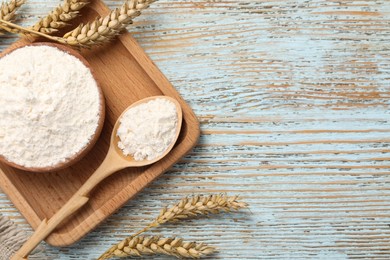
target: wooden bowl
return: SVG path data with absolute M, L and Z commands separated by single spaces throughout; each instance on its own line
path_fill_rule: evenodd
M 55 165 L 46 167 L 26 167 L 7 160 L 4 156 L 0 155 L 0 161 L 12 167 L 31 172 L 46 172 L 55 171 L 63 169 L 72 165 L 84 157 L 92 148 L 95 144 L 99 137 L 103 127 L 105 115 L 105 102 L 103 93 L 96 78 L 97 78 L 94 72 L 89 64 L 86 59 L 75 50 L 69 47 L 59 44 L 46 42 L 38 43 L 33 43 L 12 49 L 8 51 L 1 53 L 0 58 L 1 58 L 17 49 L 29 46 L 49 46 L 54 47 L 75 57 L 81 61 L 90 71 L 97 85 L 99 93 L 100 106 L 99 111 L 99 118 L 98 125 L 89 143 L 83 148 L 71 157 L 64 162 L 59 163 Z

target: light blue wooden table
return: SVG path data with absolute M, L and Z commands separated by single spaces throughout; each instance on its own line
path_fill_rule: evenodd
M 111 245 L 144 226 L 164 205 L 173 203 L 185 195 L 217 193 L 240 194 L 250 205 L 250 211 L 188 221 L 180 225 L 170 224 L 156 231 L 167 236 L 177 234 L 188 240 L 203 241 L 219 248 L 219 253 L 209 259 L 336 259 L 361 258 L 390 259 L 390 36 L 390 1 L 334 0 L 293 1 L 271 0 L 180 1 L 162 0 L 155 4 L 138 19 L 136 25 L 129 28 L 141 45 L 195 111 L 200 120 L 202 133 L 199 143 L 194 150 L 171 170 L 161 177 L 98 228 L 75 245 L 65 248 L 54 248 L 46 245 L 44 254 L 50 259 L 93 259 Z M 59 1 L 30 0 L 21 10 L 23 16 L 17 21 L 24 25 L 33 24 L 37 18 L 52 9 Z M 27 231 L 31 229 L 2 192 L 0 198 L 0 214 L 7 215 Z M 0 38 L 1 51 L 17 38 L 8 34 Z M 119 6 L 123 1 L 106 1 L 110 7 Z

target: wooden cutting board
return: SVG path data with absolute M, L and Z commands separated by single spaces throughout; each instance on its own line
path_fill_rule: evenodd
M 173 149 L 166 158 L 150 166 L 139 168 L 130 168 L 117 173 L 109 177 L 92 192 L 90 201 L 86 206 L 55 230 L 45 241 L 54 246 L 65 246 L 76 242 L 114 212 L 156 178 L 167 170 L 193 148 L 197 141 L 200 133 L 198 120 L 191 109 L 159 70 L 153 63 L 129 33 L 124 33 L 111 43 L 102 47 L 81 51 L 81 53 L 91 65 L 102 88 L 106 102 L 106 118 L 102 133 L 92 151 L 79 162 L 68 168 L 60 171 L 47 173 L 32 173 L 12 168 L 0 163 L 0 186 L 34 229 L 38 226 L 42 219 L 51 217 L 77 190 L 101 163 L 108 149 L 111 131 L 116 120 L 123 110 L 137 100 L 154 95 L 165 95 L 173 97 L 180 102 L 183 112 L 183 126 L 178 141 Z M 92 1 L 82 12 L 82 20 L 90 20 L 99 15 L 106 15 L 110 10 L 100 1 Z M 5 51 L 27 44 L 26 40 L 20 40 Z

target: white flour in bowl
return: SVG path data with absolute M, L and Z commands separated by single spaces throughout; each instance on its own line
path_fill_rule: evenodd
M 161 98 L 157 98 L 150 101 L 143 103 L 131 108 L 127 111 L 125 113 L 120 120 L 120 124 L 117 131 L 117 135 L 119 138 L 118 146 L 122 151 L 125 156 L 130 155 L 137 161 L 144 160 L 152 160 L 163 154 L 172 143 L 176 135 L 176 130 L 178 122 L 178 116 L 175 104 L 171 101 Z
M 93 136 L 98 126 L 100 106 L 99 91 L 96 83 L 89 69 L 77 58 L 54 47 L 44 46 L 29 46 L 16 50 L 0 59 L 0 154 L 9 161 L 22 166 L 35 168 L 50 167 L 66 161 L 85 148 Z

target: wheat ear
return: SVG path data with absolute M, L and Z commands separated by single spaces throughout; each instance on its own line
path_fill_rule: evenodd
M 126 243 L 127 240 L 134 238 L 152 228 L 160 225 L 167 222 L 172 222 L 189 218 L 194 217 L 199 215 L 203 215 L 214 214 L 222 212 L 228 212 L 248 207 L 248 204 L 239 200 L 239 196 L 228 196 L 224 194 L 213 195 L 203 196 L 195 196 L 191 198 L 186 197 L 182 199 L 177 203 L 171 207 L 162 209 L 158 217 L 151 223 L 143 229 L 139 231 L 133 235 L 127 238 L 120 243 Z M 101 257 L 105 255 L 110 254 L 117 248 L 119 244 L 113 246 L 104 253 Z M 98 258 L 101 259 L 106 259 L 104 258 Z
M 73 45 L 88 46 L 105 43 L 109 41 L 123 30 L 127 25 L 132 24 L 134 18 L 140 15 L 142 10 L 148 8 L 150 4 L 157 0 L 131 0 L 125 2 L 122 7 L 111 11 L 107 16 L 95 19 L 95 20 L 84 25 L 80 25 L 72 31 L 66 33 L 63 37 L 69 45 Z
M 15 17 L 15 13 L 17 9 L 25 3 L 25 0 L 12 0 L 9 2 L 3 2 L 0 7 L 0 18 L 1 20 L 10 21 Z
M 80 9 L 89 3 L 85 0 L 64 0 L 64 2 L 53 10 L 46 16 L 40 19 L 35 25 L 31 27 L 31 29 L 47 34 L 51 34 L 58 31 L 58 29 L 66 26 L 70 20 L 74 19 L 78 14 Z
M 0 7 L 0 19 L 8 21 L 12 20 L 14 18 L 16 10 L 25 3 L 25 0 L 12 0 L 9 2 L 3 2 Z
M 113 10 L 105 17 L 95 19 L 93 22 L 89 22 L 85 25 L 81 24 L 73 30 L 67 33 L 62 37 L 52 36 L 42 32 L 33 30 L 29 28 L 25 28 L 1 19 L 0 20 L 0 27 L 10 32 L 28 35 L 30 34 L 43 37 L 63 44 L 67 44 L 72 46 L 85 47 L 90 47 L 94 45 L 100 45 L 109 41 L 123 30 L 127 25 L 131 24 L 134 18 L 140 15 L 142 10 L 148 8 L 150 4 L 157 0 L 131 0 L 124 3 L 121 8 Z
M 176 221 L 190 218 L 201 215 L 217 214 L 221 212 L 229 212 L 249 207 L 248 204 L 239 200 L 239 196 L 228 196 L 225 194 L 211 194 L 213 195 L 204 196 L 198 195 L 190 198 L 186 197 L 182 199 L 177 203 L 169 208 L 165 207 L 161 210 L 159 216 L 147 226 L 133 235 L 136 236 L 147 231 L 152 228 L 156 227 L 167 222 L 176 222 Z
M 99 260 L 108 259 L 112 257 L 133 257 L 149 255 L 154 255 L 158 254 L 174 256 L 178 258 L 200 258 L 211 254 L 215 252 L 215 248 L 202 243 L 190 242 L 185 242 L 181 239 L 177 238 L 163 238 L 156 236 L 148 237 L 140 236 L 138 237 L 131 237 L 126 239 L 117 245 L 113 247 L 108 251 L 104 254 L 98 258 Z
M 164 223 L 176 221 L 200 215 L 216 214 L 222 212 L 228 212 L 244 208 L 248 206 L 245 202 L 239 201 L 239 196 L 228 196 L 224 194 L 213 195 L 205 196 L 195 196 L 191 198 L 184 198 L 179 202 L 170 208 L 166 208 L 162 209 L 159 215 L 151 225 L 153 227 L 157 226 Z

